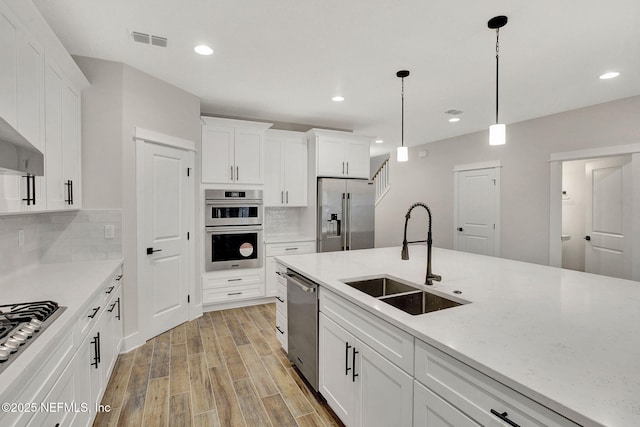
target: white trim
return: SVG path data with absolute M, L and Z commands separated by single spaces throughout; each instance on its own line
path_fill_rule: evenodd
M 251 128 L 255 129 L 264 130 L 269 129 L 274 123 L 262 122 L 258 122 L 242 120 L 226 118 L 205 116 L 201 116 L 201 123 L 204 125 L 222 126 L 233 127 Z
M 463 171 L 483 169 L 497 168 L 501 168 L 501 160 L 493 160 L 495 161 L 481 162 L 468 164 L 456 165 L 454 167 L 453 172 L 458 172 Z
M 123 338 L 120 353 L 126 353 L 138 347 L 139 347 L 145 343 L 145 341 L 142 336 L 139 332 L 135 332 Z
M 616 146 L 557 153 L 550 153 L 550 195 L 549 260 L 549 266 L 561 267 L 562 263 L 562 205 L 561 201 L 562 183 L 562 162 L 567 161 L 621 155 L 632 155 L 632 180 L 634 184 L 640 182 L 640 144 L 629 144 Z M 640 222 L 633 220 L 632 229 L 632 260 L 639 257 L 640 251 Z M 632 185 L 632 203 L 633 215 L 637 216 L 640 212 L 640 185 Z M 640 282 L 640 263 L 634 262 L 632 266 L 632 279 Z
M 472 170 L 491 169 L 495 169 L 496 188 L 494 194 L 494 219 L 495 223 L 493 256 L 497 257 L 501 257 L 501 163 L 500 160 L 488 162 L 454 166 L 454 196 L 453 219 L 453 242 L 454 250 L 458 250 L 457 230 L 458 208 L 458 194 L 459 172 L 464 172 Z M 494 165 L 486 167 L 477 167 L 480 165 Z M 458 167 L 463 167 L 463 169 L 455 170 Z
M 607 147 L 592 148 L 567 152 L 552 153 L 551 152 L 549 162 L 557 161 L 564 161 L 606 157 L 636 153 L 640 153 L 640 144 L 630 144 L 626 145 L 623 145 Z
M 275 297 L 261 297 L 261 298 L 242 300 L 232 302 L 212 304 L 203 305 L 203 312 L 217 311 L 222 310 L 236 308 L 258 305 L 271 303 L 275 303 Z
M 371 143 L 375 138 L 371 136 L 362 135 L 344 131 L 328 130 L 324 129 L 312 128 L 305 133 L 309 136 L 322 137 L 330 137 L 346 139 L 365 141 Z
M 190 151 L 196 151 L 195 142 L 177 137 L 164 134 L 139 127 L 135 127 L 134 134 L 134 140 L 138 139 L 145 141 L 159 144 Z
M 264 132 L 266 137 L 272 137 L 277 138 L 275 137 L 294 138 L 304 138 L 306 142 L 306 136 L 304 132 L 287 130 L 273 129 L 268 129 Z

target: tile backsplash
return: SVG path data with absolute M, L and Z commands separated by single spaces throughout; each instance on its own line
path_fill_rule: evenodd
M 300 219 L 300 208 L 293 208 L 285 207 L 281 208 L 277 207 L 267 207 L 265 210 L 264 226 L 265 234 L 286 234 L 299 233 L 301 228 Z
M 110 259 L 122 258 L 122 212 L 118 209 L 109 210 L 101 209 L 99 210 L 88 210 L 0 216 L 0 276 L 8 274 L 33 264 Z M 105 226 L 113 226 L 113 238 L 105 238 Z

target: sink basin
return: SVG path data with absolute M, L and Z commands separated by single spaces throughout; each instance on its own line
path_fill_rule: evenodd
M 405 312 L 412 315 L 417 315 L 454 307 L 462 305 L 465 301 L 460 302 L 438 295 L 434 293 L 421 290 L 420 285 L 411 285 L 394 279 L 387 276 L 380 276 L 348 281 L 342 281 L 347 285 Z
M 360 291 L 377 298 L 396 294 L 416 291 L 416 288 L 400 282 L 391 278 L 384 276 L 380 277 L 376 277 L 368 279 L 346 282 L 342 282 Z

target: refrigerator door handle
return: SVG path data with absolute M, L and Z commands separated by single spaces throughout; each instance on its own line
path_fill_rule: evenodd
M 347 208 L 346 214 L 347 216 L 347 235 L 345 241 L 346 239 L 346 250 L 350 250 L 351 246 L 351 229 L 352 225 L 351 206 L 351 193 L 347 193 L 347 204 L 346 202 Z
M 349 231 L 349 227 L 348 218 L 346 214 L 347 204 L 346 197 L 346 193 L 342 193 L 342 213 L 343 227 L 341 239 L 341 250 L 345 250 L 347 242 L 347 235 Z

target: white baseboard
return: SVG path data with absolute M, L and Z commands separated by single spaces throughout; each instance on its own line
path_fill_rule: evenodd
M 136 332 L 124 337 L 120 353 L 126 353 L 139 347 L 146 342 L 143 338 L 139 332 Z

